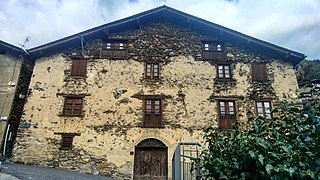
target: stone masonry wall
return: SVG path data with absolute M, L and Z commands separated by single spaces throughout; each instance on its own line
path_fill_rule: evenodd
M 162 24 L 158 23 L 143 27 L 138 30 L 113 34 L 108 38 L 124 38 L 129 39 L 129 59 L 123 60 L 99 59 L 99 40 L 87 44 L 84 51 L 85 57 L 88 58 L 86 78 L 74 78 L 70 76 L 71 64 L 71 56 L 80 56 L 81 50 L 71 49 L 53 56 L 40 58 L 36 61 L 30 85 L 28 101 L 25 106 L 22 122 L 32 123 L 30 128 L 19 129 L 14 154 L 13 161 L 37 165 L 110 176 L 116 179 L 130 179 L 133 173 L 134 149 L 137 144 L 146 138 L 156 138 L 163 142 L 168 148 L 168 173 L 171 178 L 171 160 L 178 142 L 198 142 L 203 144 L 203 129 L 209 126 L 218 126 L 217 117 L 217 98 L 231 98 L 236 100 L 238 119 L 245 127 L 247 123 L 246 118 L 248 114 L 255 114 L 254 98 L 272 98 L 274 103 L 280 100 L 296 98 L 297 85 L 293 68 L 291 64 L 253 54 L 229 44 L 227 51 L 228 60 L 233 62 L 232 66 L 233 82 L 221 82 L 216 80 L 217 69 L 214 62 L 201 61 L 201 39 L 216 38 L 195 33 L 171 24 Z M 143 118 L 143 102 L 141 98 L 144 95 L 163 95 L 163 128 L 142 128 Z M 85 94 L 83 111 L 84 117 L 67 117 L 61 116 L 64 102 L 63 94 Z M 268 78 L 268 83 L 261 84 L 252 82 L 250 62 L 261 61 L 267 62 Z M 160 72 L 161 80 L 152 81 L 144 79 L 145 62 L 149 60 L 155 60 L 160 62 Z M 61 140 L 61 136 L 53 133 L 80 133 L 80 137 L 75 135 L 72 150 L 59 150 Z

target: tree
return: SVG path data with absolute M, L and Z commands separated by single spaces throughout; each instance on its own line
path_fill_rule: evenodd
M 274 117 L 271 121 L 261 117 L 251 118 L 252 125 L 247 129 L 242 131 L 235 129 L 230 131 L 220 132 L 214 128 L 207 128 L 205 137 L 208 147 L 202 154 L 202 159 L 204 170 L 204 179 L 279 179 L 283 180 L 288 179 L 320 179 L 320 109 L 319 90 L 315 99 L 307 103 L 303 106 L 289 106 L 286 102 L 273 110 Z
M 296 69 L 298 82 L 300 83 L 309 81 L 315 79 L 319 79 L 320 77 L 320 60 L 303 60 L 297 65 Z

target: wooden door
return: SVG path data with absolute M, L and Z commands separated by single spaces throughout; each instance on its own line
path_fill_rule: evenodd
M 136 180 L 167 180 L 168 168 L 168 162 L 167 147 L 160 141 L 163 145 L 159 146 L 155 145 L 156 144 L 150 145 L 137 145 L 135 149 L 134 168 L 134 174 L 133 179 Z

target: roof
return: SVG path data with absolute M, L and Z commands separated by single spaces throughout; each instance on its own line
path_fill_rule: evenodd
M 8 53 L 12 55 L 17 56 L 17 57 L 21 55 L 26 56 L 27 54 L 27 52 L 26 52 L 21 48 L 10 44 L 0 40 L 0 54 L 4 54 Z
M 320 84 L 320 79 L 314 79 L 312 80 L 301 82 L 297 85 L 299 85 L 299 89 L 300 88 L 307 85 L 312 84 Z
M 76 34 L 36 47 L 28 50 L 31 56 L 35 58 L 56 53 L 69 47 L 78 47 L 81 45 L 81 41 L 92 41 L 90 40 L 105 38 L 108 33 L 112 33 L 122 31 L 124 30 L 137 29 L 142 25 L 156 21 L 167 21 L 184 26 L 190 26 L 199 31 L 210 33 L 222 34 L 225 39 L 233 44 L 237 44 L 241 43 L 241 45 L 258 51 L 267 55 L 272 58 L 279 59 L 293 63 L 295 65 L 297 64 L 306 57 L 306 55 L 298 52 L 287 49 L 265 41 L 255 38 L 233 30 L 194 16 L 172 8 L 164 5 L 129 17 L 102 25 Z

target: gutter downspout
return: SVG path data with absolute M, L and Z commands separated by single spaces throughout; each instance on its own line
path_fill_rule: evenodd
M 10 123 L 7 127 L 7 128 L 4 141 L 3 151 L 2 156 L 4 161 L 6 158 L 6 148 L 8 136 L 9 131 L 10 127 Z

